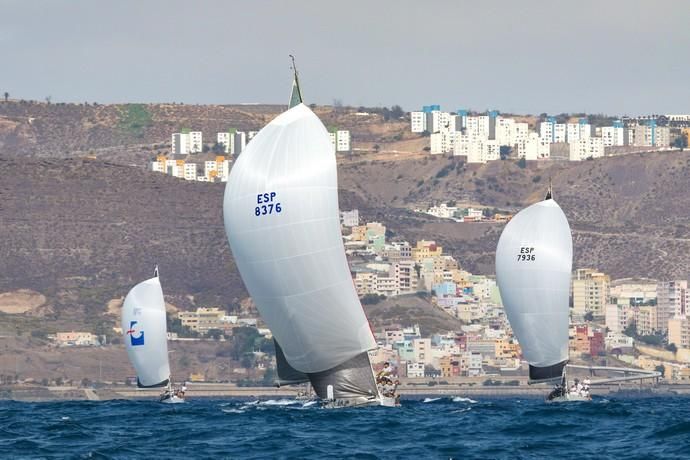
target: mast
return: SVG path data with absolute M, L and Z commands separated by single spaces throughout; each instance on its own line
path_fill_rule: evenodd
M 292 64 L 291 68 L 294 73 L 294 77 L 290 100 L 288 105 L 288 109 L 290 109 L 304 102 L 303 101 L 301 90 L 299 82 L 298 73 L 295 62 L 295 57 L 291 54 L 288 56 L 291 58 Z
M 552 181 L 550 177 L 549 179 L 549 185 L 547 191 L 547 193 L 544 200 L 546 200 L 553 199 L 552 192 Z

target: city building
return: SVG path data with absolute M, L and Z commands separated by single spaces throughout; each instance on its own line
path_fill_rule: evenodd
M 674 317 L 668 321 L 668 342 L 674 344 L 679 348 L 683 348 L 687 349 L 690 348 L 690 320 L 686 317 Z
M 592 269 L 577 269 L 572 280 L 573 308 L 573 314 L 585 316 L 584 315 L 590 312 L 596 316 L 604 316 L 605 312 L 605 308 L 608 303 L 609 295 L 610 276 Z
M 191 131 L 187 129 L 183 129 L 181 132 L 172 134 L 172 143 L 171 154 L 189 154 L 202 152 L 203 147 L 202 136 L 202 132 L 198 131 Z
M 588 137 L 569 143 L 569 157 L 570 161 L 583 161 L 583 160 L 599 158 L 604 156 L 604 143 L 602 138 L 598 137 Z
M 58 346 L 99 346 L 100 344 L 98 338 L 95 334 L 88 332 L 78 332 L 72 331 L 70 332 L 57 332 L 55 335 L 55 341 Z

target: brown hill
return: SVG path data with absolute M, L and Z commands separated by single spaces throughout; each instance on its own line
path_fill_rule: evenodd
M 143 165 L 158 152 L 169 152 L 172 133 L 184 128 L 203 131 L 205 143 L 213 145 L 217 133 L 233 128 L 240 130 L 258 130 L 286 107 L 278 105 L 194 105 L 172 104 L 126 104 L 116 105 L 45 103 L 30 101 L 0 102 L 0 156 L 35 156 L 65 158 L 83 155 L 95 156 L 111 161 Z M 368 115 L 358 114 L 354 108 L 313 107 L 316 112 L 327 126 L 351 130 L 354 142 L 365 146 L 418 138 L 408 132 L 408 122 L 400 120 L 383 123 L 382 115 L 374 113 Z M 408 147 L 421 150 L 423 146 L 418 142 Z
M 213 304 L 236 309 L 238 301 L 246 295 L 226 243 L 221 215 L 223 185 L 189 182 L 127 166 L 94 160 L 72 159 L 0 159 L 3 176 L 0 189 L 0 292 L 30 289 L 48 298 L 39 311 L 57 321 L 99 323 L 109 300 L 123 296 L 132 285 L 150 275 L 153 265 L 159 263 L 168 301 L 183 308 Z M 571 221 L 575 238 L 575 267 L 596 266 L 615 277 L 644 276 L 659 278 L 688 277 L 690 238 L 687 221 L 690 159 L 683 152 L 618 157 L 575 164 L 556 164 L 544 169 L 520 168 L 510 160 L 473 168 L 445 158 L 373 162 L 351 160 L 340 165 L 341 209 L 359 208 L 366 219 L 383 221 L 398 239 L 436 239 L 470 271 L 493 274 L 493 251 L 502 227 L 498 224 L 458 224 L 415 213 L 402 206 L 465 197 L 492 207 L 517 208 L 538 200 L 549 176 L 554 180 L 556 197 Z
M 498 161 L 483 165 L 467 165 L 458 159 L 438 156 L 406 160 L 371 162 L 354 159 L 341 163 L 341 186 L 351 191 L 371 208 L 370 212 L 409 239 L 422 238 L 435 239 L 452 251 L 469 270 L 487 273 L 493 273 L 493 254 L 502 226 L 495 224 L 459 224 L 400 211 L 400 207 L 426 206 L 454 200 L 514 211 L 540 200 L 551 177 L 555 190 L 555 197 L 569 218 L 573 231 L 575 246 L 575 266 L 596 266 L 616 277 L 641 276 L 664 278 L 690 276 L 690 265 L 684 256 L 690 249 L 690 225 L 687 220 L 690 203 L 690 158 L 686 152 L 664 152 L 649 154 L 637 154 L 576 163 L 559 162 L 543 165 L 532 164 L 521 169 L 515 161 Z

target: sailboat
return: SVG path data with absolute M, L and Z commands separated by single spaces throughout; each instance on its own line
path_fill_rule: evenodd
M 166 388 L 159 400 L 164 403 L 180 403 L 184 402 L 183 394 L 173 391 L 168 354 L 166 314 L 164 298 L 156 267 L 154 273 L 154 277 L 140 283 L 133 287 L 125 298 L 122 311 L 122 327 L 125 345 L 129 359 L 135 369 L 137 377 L 137 387 L 142 388 Z
M 552 383 L 556 385 L 546 399 L 550 402 L 579 401 L 591 401 L 590 386 L 631 380 L 656 379 L 662 374 L 655 371 L 614 367 L 569 365 L 569 296 L 572 268 L 572 237 L 567 218 L 552 196 L 552 188 L 550 184 L 545 199 L 522 210 L 506 225 L 499 240 L 496 252 L 496 276 L 503 304 L 513 331 L 519 342 L 525 359 L 529 364 L 529 383 Z M 587 378 L 568 387 L 567 369 L 587 369 L 593 377 L 597 371 L 622 372 L 623 376 L 594 380 Z
M 327 130 L 319 119 L 303 102 L 298 76 L 293 57 L 294 80 L 288 109 L 265 126 L 250 142 L 232 168 L 225 191 L 223 209 L 225 227 L 229 243 L 243 281 L 264 320 L 273 333 L 276 350 L 278 385 L 310 383 L 318 397 L 330 408 L 380 404 L 394 405 L 394 398 L 384 398 L 378 390 L 368 353 L 377 346 L 353 284 L 343 245 L 339 218 L 336 158 Z
M 572 267 L 572 237 L 567 218 L 560 207 L 552 197 L 552 190 L 551 186 L 544 200 L 530 206 L 516 214 L 505 227 L 500 237 L 496 252 L 496 277 L 504 307 L 513 331 L 519 342 L 525 359 L 529 364 L 529 383 L 558 383 L 560 388 L 566 387 L 566 366 L 568 362 L 569 320 L 569 295 Z M 555 396 L 571 399 L 589 399 L 566 391 Z

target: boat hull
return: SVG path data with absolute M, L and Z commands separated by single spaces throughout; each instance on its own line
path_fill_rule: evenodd
M 591 396 L 585 396 L 574 394 L 565 394 L 567 395 L 557 397 L 549 400 L 548 398 L 546 401 L 548 403 L 554 403 L 575 402 L 588 402 L 592 401 Z
M 346 408 L 368 406 L 396 407 L 400 407 L 400 403 L 393 397 L 387 397 L 381 396 L 377 398 L 348 398 L 332 400 L 323 402 L 323 407 L 331 409 L 340 408 Z
M 174 396 L 164 398 L 160 400 L 161 403 L 168 404 L 177 404 L 184 403 L 186 399 L 172 395 Z

